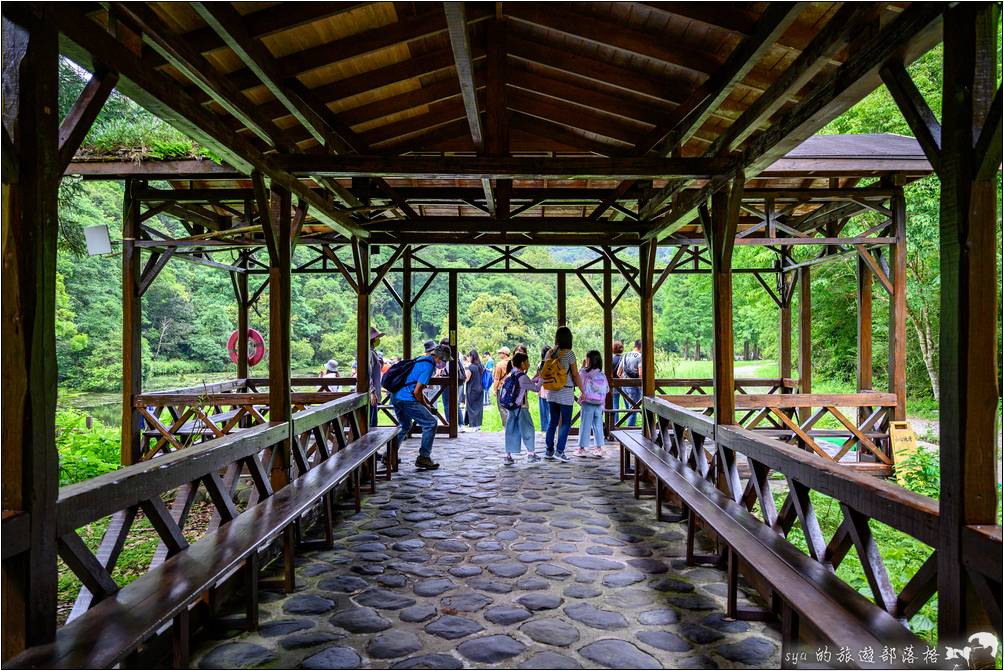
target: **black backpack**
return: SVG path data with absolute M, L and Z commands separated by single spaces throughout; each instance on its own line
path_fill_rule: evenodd
M 392 365 L 382 377 L 381 386 L 388 391 L 394 393 L 403 388 L 418 359 L 410 359 L 408 360 L 403 360 Z

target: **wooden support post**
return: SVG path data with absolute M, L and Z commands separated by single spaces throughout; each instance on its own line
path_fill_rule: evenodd
M 566 276 L 564 272 L 557 272 L 556 277 L 557 326 L 567 325 L 566 300 Z
M 248 331 L 249 327 L 248 314 L 249 307 L 248 298 L 248 273 L 234 273 L 237 289 L 238 324 L 237 359 L 237 377 L 244 380 L 249 376 L 248 357 Z M 239 263 L 241 268 L 247 270 L 248 262 L 246 255 L 242 257 Z
M 812 378 L 811 315 L 811 280 L 810 275 L 811 267 L 803 267 L 798 269 L 798 278 L 800 295 L 799 300 L 799 350 L 798 355 L 800 383 L 800 394 L 811 394 Z M 799 409 L 799 418 L 804 422 L 812 415 L 812 408 L 807 407 Z
M 640 317 L 642 348 L 642 368 L 641 372 L 643 396 L 655 396 L 655 378 L 654 305 L 654 275 L 656 256 L 658 247 L 654 240 L 639 245 L 639 275 L 638 280 L 640 291 Z
M 890 299 L 888 352 L 889 392 L 896 394 L 897 402 L 894 414 L 894 420 L 901 421 L 906 420 L 906 326 L 907 308 L 906 297 L 907 283 L 906 270 L 907 254 L 906 231 L 906 205 L 902 187 L 897 187 L 895 196 L 891 199 L 892 221 L 892 234 L 898 241 L 890 247 L 890 279 L 894 288 Z
M 603 258 L 603 291 L 602 295 L 603 301 L 603 366 L 606 373 L 610 389 L 605 402 L 605 407 L 612 410 L 614 395 L 617 391 L 613 386 L 614 373 L 612 360 L 613 356 L 612 346 L 613 342 L 612 293 L 612 272 L 611 263 L 608 257 Z M 613 414 L 607 412 L 605 425 L 608 433 L 615 427 Z
M 413 305 L 412 292 L 412 254 L 410 246 L 405 252 L 402 258 L 402 332 L 402 354 L 404 359 L 412 358 L 412 336 L 413 322 L 412 309 Z
M 458 323 L 458 288 L 457 284 L 458 276 L 457 271 L 449 271 L 448 276 L 448 337 L 451 349 L 452 357 L 449 367 L 449 379 L 448 400 L 449 410 L 447 417 L 449 424 L 449 434 L 450 438 L 456 438 L 458 434 L 460 421 L 459 412 L 459 371 L 458 356 L 459 352 L 457 335 Z
M 268 359 L 269 363 L 269 422 L 288 422 L 291 414 L 290 379 L 290 350 L 291 286 L 290 263 L 291 196 L 287 190 L 273 185 L 267 213 L 261 212 L 263 224 L 268 227 L 266 235 L 271 236 L 275 249 L 274 255 L 270 255 L 269 280 L 270 338 Z M 289 483 L 291 462 L 290 455 L 292 435 L 290 427 L 290 437 L 275 447 L 276 451 L 270 478 L 273 490 L 277 491 Z
M 122 274 L 122 303 L 123 325 L 122 356 L 122 400 L 121 465 L 131 465 L 139 460 L 141 452 L 141 416 L 134 404 L 135 397 L 142 392 L 142 318 L 140 289 L 141 263 L 141 250 L 134 242 L 140 238 L 139 208 L 141 203 L 131 193 L 138 185 L 134 180 L 126 180 L 123 208 Z
M 857 391 L 872 390 L 873 386 L 873 326 L 872 322 L 873 312 L 872 308 L 873 300 L 873 274 L 863 259 L 858 258 L 857 265 Z M 865 421 L 869 413 L 868 408 L 858 408 L 858 422 L 859 426 Z
M 787 291 L 788 287 L 786 278 L 794 279 L 791 275 L 779 270 L 779 283 L 781 304 L 779 311 L 779 331 L 778 348 L 779 376 L 783 379 L 790 378 L 792 374 L 792 353 L 791 349 L 792 333 L 791 304 L 791 293 Z M 790 259 L 790 251 L 786 247 L 782 252 L 781 260 L 779 262 L 779 269 L 783 269 L 785 265 Z M 787 387 L 782 387 L 782 393 L 788 392 Z
M 738 222 L 738 201 L 741 197 L 742 181 L 738 180 L 712 194 L 710 220 L 704 222 L 705 235 L 708 240 L 712 269 L 713 344 L 712 353 L 714 389 L 714 417 L 716 425 L 726 425 L 735 424 L 734 333 L 732 306 L 732 258 L 735 234 Z
M 358 289 L 357 293 L 356 336 L 356 389 L 358 393 L 369 394 L 369 364 L 370 342 L 369 338 L 370 320 L 370 294 L 369 289 L 370 251 L 368 243 L 355 239 L 352 242 Z M 369 411 L 361 417 L 364 421 L 360 428 L 364 432 L 368 430 Z
M 968 524 L 995 524 L 997 497 L 995 471 L 995 415 L 998 402 L 997 308 L 996 227 L 996 174 L 980 175 L 974 149 L 977 134 L 985 125 L 996 85 L 997 34 L 999 7 L 993 3 L 960 3 L 946 11 L 944 23 L 944 80 L 942 124 L 940 235 L 941 303 L 940 362 L 940 451 L 941 489 L 939 498 L 941 539 L 938 549 L 938 639 L 942 645 L 958 645 L 974 632 L 990 629 L 962 562 L 962 530 Z
M 12 132 L 16 157 L 7 144 L 4 150 L 2 280 L 2 375 L 4 382 L 2 398 L 2 499 L 4 510 L 26 515 L 27 550 L 3 560 L 2 653 L 5 661 L 28 646 L 50 642 L 55 635 L 57 600 L 56 512 L 59 472 L 54 433 L 57 381 L 55 350 L 55 287 L 58 228 L 57 190 L 59 177 L 57 80 L 58 56 L 56 32 L 40 13 L 48 10 L 34 7 L 22 26 L 9 20 L 4 6 L 3 33 L 4 133 Z M 7 170 L 8 162 L 16 164 L 16 177 Z

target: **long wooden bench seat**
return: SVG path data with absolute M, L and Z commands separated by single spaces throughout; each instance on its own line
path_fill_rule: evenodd
M 178 647 L 187 652 L 187 615 L 189 606 L 244 563 L 248 591 L 248 625 L 253 629 L 257 624 L 257 551 L 271 538 L 292 528 L 304 513 L 347 478 L 353 478 L 357 510 L 360 498 L 360 470 L 369 464 L 371 481 L 375 487 L 377 450 L 394 442 L 396 429 L 373 429 L 319 463 L 284 487 L 168 559 L 152 570 L 98 603 L 85 613 L 59 629 L 53 643 L 27 649 L 4 666 L 12 668 L 107 668 L 119 663 L 172 619 L 175 624 L 175 664 L 185 663 L 185 655 L 178 656 Z
M 782 536 L 763 523 L 694 470 L 638 431 L 616 431 L 612 433 L 623 451 L 636 458 L 633 474 L 637 482 L 641 471 L 638 462 L 681 500 L 687 512 L 688 526 L 688 559 L 692 559 L 695 518 L 702 520 L 728 549 L 728 616 L 735 617 L 745 615 L 736 606 L 737 557 L 741 559 L 769 584 L 780 606 L 785 647 L 798 642 L 798 623 L 809 623 L 814 638 L 839 648 L 845 646 L 856 651 L 869 646 L 880 652 L 884 646 L 910 644 L 921 650 L 925 645 L 888 612 L 866 598 L 836 576 L 834 572 L 805 554 Z

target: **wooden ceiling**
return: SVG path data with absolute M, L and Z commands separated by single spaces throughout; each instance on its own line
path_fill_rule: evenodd
M 339 171 L 338 157 L 462 156 L 505 157 L 732 160 L 720 176 L 756 175 L 879 84 L 878 68 L 891 57 L 907 63 L 940 40 L 940 13 L 925 3 L 726 3 L 544 2 L 454 3 L 222 2 L 114 3 L 66 5 L 60 17 L 63 52 L 86 67 L 119 67 L 129 53 L 139 61 L 122 68 L 119 88 L 216 151 L 240 171 L 257 170 L 307 199 L 313 215 L 344 233 L 366 235 L 358 216 L 337 211 L 364 205 L 348 184 L 317 176 L 335 200 L 313 199 L 287 166 L 303 162 Z M 664 236 L 690 215 L 701 193 L 679 202 L 684 187 L 714 187 L 713 180 L 681 172 L 611 181 L 588 217 L 606 222 L 623 207 Z M 415 221 L 423 216 L 394 193 L 395 186 L 468 187 L 467 175 L 443 175 L 416 183 L 391 161 L 370 197 L 404 205 L 398 211 Z M 509 178 L 482 177 L 482 195 L 466 214 L 488 215 L 501 223 L 509 216 Z M 357 180 L 361 193 L 374 184 Z

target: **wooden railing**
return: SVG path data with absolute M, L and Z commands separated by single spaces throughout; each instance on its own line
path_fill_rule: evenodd
M 835 571 L 852 550 L 856 552 L 875 603 L 904 622 L 913 616 L 936 594 L 940 529 L 938 502 L 882 479 L 847 468 L 817 454 L 737 426 L 716 426 L 708 416 L 658 397 L 644 399 L 645 430 L 649 437 L 693 470 L 717 486 L 777 533 L 787 537 L 797 522 L 801 528 L 809 556 L 828 571 Z M 971 575 L 981 582 L 976 591 L 994 625 L 1001 633 L 1001 527 L 967 526 L 962 555 Z M 869 523 L 873 520 L 889 526 L 932 548 L 923 564 L 912 568 L 908 581 L 896 592 Z M 839 505 L 842 521 L 830 538 L 826 538 L 818 522 L 810 494 L 814 491 L 832 499 Z M 775 503 L 773 482 L 781 483 L 771 476 L 782 476 L 786 489 L 780 509 Z
M 57 529 L 60 557 L 84 585 L 67 620 L 84 613 L 95 602 L 119 589 L 111 576 L 140 510 L 150 522 L 160 542 L 150 561 L 150 570 L 187 546 L 194 529 L 186 529 L 194 503 L 201 498 L 207 498 L 212 515 L 207 527 L 198 530 L 206 534 L 273 493 L 269 476 L 277 452 L 274 448 L 289 439 L 292 459 L 289 476 L 291 481 L 362 435 L 360 414 L 369 411 L 367 395 L 349 394 L 294 414 L 289 422 L 263 423 L 180 450 L 157 454 L 145 461 L 61 489 L 57 506 Z M 77 530 L 111 515 L 110 523 L 96 552 L 89 550 Z M 250 485 L 250 491 L 239 492 L 242 479 Z

